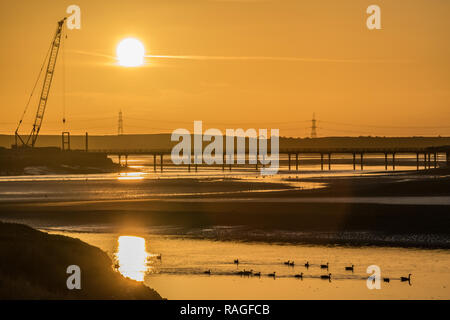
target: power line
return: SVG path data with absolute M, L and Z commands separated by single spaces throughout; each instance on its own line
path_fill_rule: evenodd
M 359 124 L 346 123 L 327 121 L 321 120 L 319 121 L 318 119 L 318 122 L 331 124 L 343 126 L 360 127 L 365 128 L 363 127 L 372 128 L 377 128 L 398 129 L 435 129 L 450 128 L 450 126 L 387 126 L 379 125 Z

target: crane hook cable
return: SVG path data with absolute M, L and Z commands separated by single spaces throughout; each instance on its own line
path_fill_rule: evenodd
M 35 90 L 43 72 L 43 70 L 45 66 L 52 47 L 52 45 L 50 45 L 50 46 L 45 57 L 37 78 L 30 95 L 23 113 L 21 117 L 18 125 L 16 129 L 16 131 L 17 133 L 22 123 L 26 113 L 29 107 L 29 105 L 34 94 Z

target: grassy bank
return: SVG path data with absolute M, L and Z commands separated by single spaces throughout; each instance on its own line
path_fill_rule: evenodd
M 44 233 L 23 225 L 0 222 L 0 299 L 161 299 L 158 293 L 138 282 L 123 277 L 113 270 L 111 261 L 106 253 L 77 239 Z M 68 290 L 66 284 L 66 280 L 70 275 L 66 273 L 67 267 L 71 265 L 78 265 L 81 270 L 81 290 Z

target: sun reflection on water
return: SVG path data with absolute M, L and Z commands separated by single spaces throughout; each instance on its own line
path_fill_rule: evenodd
M 117 179 L 120 180 L 140 180 L 144 179 L 143 172 L 128 172 L 126 173 L 120 173 Z
M 144 281 L 144 276 L 148 268 L 147 263 L 148 258 L 149 254 L 146 249 L 145 239 L 141 237 L 131 236 L 120 236 L 118 239 L 118 248 L 115 256 L 118 264 L 118 271 L 124 276 L 132 279 L 138 281 Z

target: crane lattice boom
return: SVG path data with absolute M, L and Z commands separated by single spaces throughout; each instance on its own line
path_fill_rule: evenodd
M 48 99 L 53 78 L 58 55 L 61 43 L 61 39 L 63 30 L 64 23 L 66 19 L 66 17 L 58 22 L 57 30 L 53 39 L 50 51 L 45 75 L 40 97 L 39 100 L 35 118 L 31 132 L 28 137 L 24 139 L 18 134 L 18 130 L 22 121 L 20 121 L 15 133 L 16 137 L 16 146 L 18 138 L 24 146 L 34 147 L 38 137 L 42 124 Z

